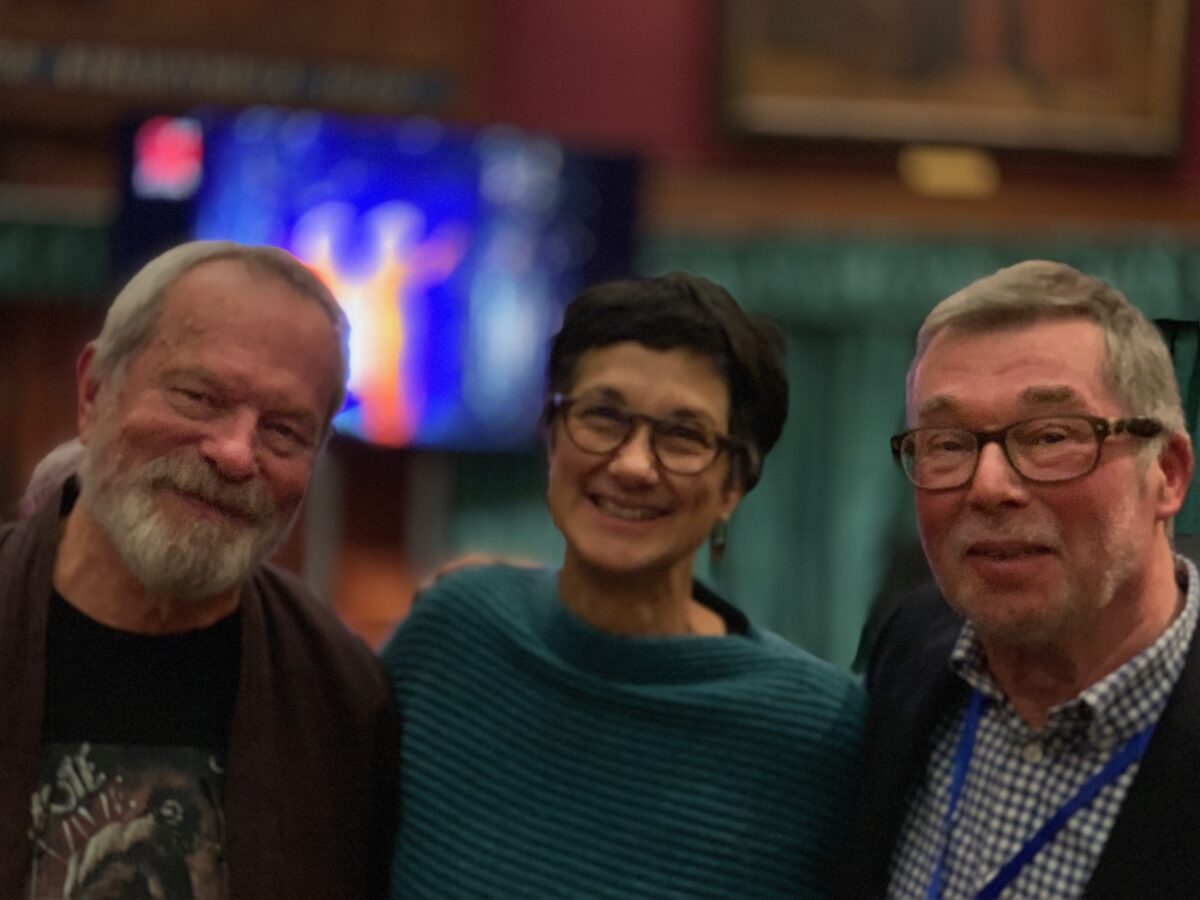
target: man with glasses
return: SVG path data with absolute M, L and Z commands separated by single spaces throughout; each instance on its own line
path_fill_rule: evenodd
M 920 535 L 938 587 L 909 597 L 883 625 L 866 675 L 873 702 L 858 815 L 842 886 L 846 897 L 1200 897 L 1200 803 L 1200 656 L 1194 638 L 1200 595 L 1196 566 L 1171 550 L 1171 521 L 1184 502 L 1194 460 L 1170 355 L 1156 329 L 1115 289 L 1066 265 L 1030 260 L 979 280 L 934 307 L 920 331 L 907 385 L 908 430 L 892 439 L 892 453 L 914 486 Z

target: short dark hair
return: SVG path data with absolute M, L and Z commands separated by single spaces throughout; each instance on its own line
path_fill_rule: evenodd
M 729 434 L 744 450 L 733 457 L 733 470 L 746 492 L 753 488 L 760 478 L 763 460 L 780 436 L 788 411 L 788 387 L 785 366 L 785 345 L 781 331 L 766 317 L 745 312 L 724 288 L 702 277 L 677 272 L 658 277 L 605 282 L 584 289 L 566 306 L 562 326 L 552 341 L 547 368 L 547 396 L 571 392 L 580 358 L 589 350 L 631 340 L 654 350 L 691 349 L 711 358 L 726 381 L 730 396 Z

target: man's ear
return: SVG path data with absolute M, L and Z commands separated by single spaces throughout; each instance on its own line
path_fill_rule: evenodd
M 1185 434 L 1177 432 L 1172 434 L 1158 456 L 1157 465 L 1162 474 L 1158 489 L 1158 510 L 1160 518 L 1167 520 L 1175 516 L 1182 507 L 1186 498 L 1194 467 L 1194 455 L 1189 437 Z
M 95 343 L 90 341 L 85 347 L 77 359 L 75 370 L 77 391 L 77 424 L 81 442 L 86 444 L 97 419 L 98 394 L 102 383 L 94 371 Z

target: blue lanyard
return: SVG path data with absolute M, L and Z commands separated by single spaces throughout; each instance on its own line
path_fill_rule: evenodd
M 1157 720 L 1134 735 L 1113 754 L 1103 768 L 1080 788 L 1078 792 L 1057 810 L 976 896 L 976 900 L 995 900 L 1032 858 L 1048 843 L 1078 810 L 1087 806 L 1105 786 L 1114 781 L 1134 762 L 1140 759 L 1150 742 Z M 944 873 L 954 813 L 967 775 L 985 699 L 978 689 L 973 689 L 956 752 L 948 806 L 942 821 L 943 838 L 941 848 L 926 894 L 927 900 L 938 900 L 942 896 Z
M 973 689 L 965 717 L 956 752 L 948 805 L 943 817 L 941 847 L 926 895 L 927 900 L 940 900 L 942 895 L 945 863 L 947 857 L 953 817 L 965 780 L 973 750 L 976 734 L 981 716 L 984 696 L 978 689 Z

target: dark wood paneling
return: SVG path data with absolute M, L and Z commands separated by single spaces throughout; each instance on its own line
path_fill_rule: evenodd
M 425 74 L 449 87 L 444 101 L 417 108 L 362 102 L 321 104 L 354 112 L 399 115 L 417 111 L 453 119 L 478 119 L 482 113 L 482 87 L 489 56 L 490 3 L 485 0 L 345 0 L 333 5 L 315 0 L 295 0 L 283 6 L 260 0 L 165 0 L 151 4 L 136 0 L 10 0 L 0 6 L 0 181 L 107 187 L 116 172 L 111 145 L 115 125 L 130 115 L 152 111 L 178 112 L 203 102 L 250 105 L 264 98 L 217 90 L 209 96 L 196 80 L 174 79 L 169 71 L 156 76 L 156 61 L 129 62 L 136 54 L 184 54 L 192 63 L 234 60 L 233 66 L 354 67 L 383 76 L 399 73 Z M 70 79 L 54 76 L 49 60 L 61 61 L 75 47 L 87 56 L 87 88 L 54 86 Z M 21 66 L 31 58 L 42 59 L 43 66 Z
M 74 362 L 85 343 L 99 331 L 104 311 L 49 302 L 0 305 L 0 424 L 0 509 L 3 519 L 11 518 L 34 466 L 52 447 L 76 434 Z

